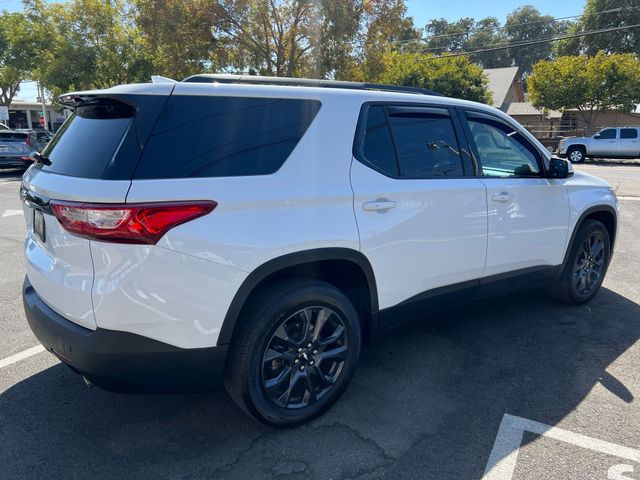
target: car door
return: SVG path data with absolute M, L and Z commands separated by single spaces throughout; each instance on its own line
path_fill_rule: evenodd
M 590 143 L 591 147 L 589 150 L 588 154 L 596 156 L 615 156 L 617 153 L 617 143 L 618 129 L 614 128 L 607 128 L 594 135 Z
M 620 128 L 620 138 L 617 144 L 617 155 L 623 157 L 636 157 L 640 156 L 640 145 L 638 142 L 638 128 L 633 127 L 629 128 Z
M 398 105 L 369 104 L 363 107 L 358 129 L 351 172 L 355 215 L 360 236 L 361 249 L 371 263 L 378 287 L 380 308 L 385 309 L 430 290 L 479 278 L 483 270 L 486 252 L 487 212 L 485 187 L 474 174 L 469 153 L 465 150 L 464 137 L 453 110 L 445 108 Z
M 483 277 L 545 266 L 557 265 L 562 263 L 569 222 L 569 209 L 568 192 L 564 180 L 545 178 L 542 153 L 517 128 L 505 119 L 492 115 L 475 111 L 466 111 L 464 127 L 470 142 L 472 150 L 480 166 L 479 178 L 486 187 L 488 208 L 488 241 L 486 265 L 483 272 Z

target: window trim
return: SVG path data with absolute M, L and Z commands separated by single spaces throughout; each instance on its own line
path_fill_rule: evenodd
M 466 138 L 461 130 L 458 119 L 458 113 L 454 106 L 429 103 L 415 102 L 373 101 L 364 102 L 361 106 L 355 133 L 352 151 L 353 157 L 362 164 L 388 178 L 399 180 L 440 180 L 472 178 L 476 178 L 477 167 L 475 159 L 472 154 Z M 411 177 L 403 176 L 399 160 L 395 137 L 389 121 L 389 107 L 406 108 L 408 112 L 412 109 L 438 110 L 440 115 L 448 117 L 451 123 L 460 151 L 460 161 L 463 174 L 449 177 Z M 373 106 L 383 106 L 385 113 L 387 126 L 391 136 L 395 156 L 397 175 L 391 175 L 366 159 L 363 153 L 366 133 L 366 125 L 369 109 Z M 473 170 L 468 172 L 463 155 L 468 155 Z
M 631 140 L 638 139 L 639 137 L 638 128 L 628 127 L 621 127 L 620 130 L 620 140 Z M 622 132 L 625 130 L 635 131 L 635 136 L 633 137 L 622 137 Z
M 608 127 L 603 129 L 595 134 L 594 133 L 593 139 L 596 140 L 616 140 L 620 139 L 620 131 L 622 130 L 616 127 Z M 605 138 L 601 137 L 601 133 L 608 130 L 612 130 L 616 133 L 615 134 L 613 138 Z M 594 135 L 600 135 L 600 136 L 596 138 L 596 136 Z
M 547 178 L 547 171 L 546 164 L 544 160 L 545 156 L 536 145 L 529 141 L 522 133 L 521 126 L 513 124 L 500 117 L 482 110 L 470 108 L 462 108 L 458 107 L 459 117 L 461 125 L 467 139 L 470 150 L 473 154 L 476 171 L 476 177 L 482 179 L 516 179 Z M 520 134 L 521 138 L 530 148 L 532 152 L 536 157 L 536 161 L 540 170 L 538 174 L 530 175 L 494 176 L 484 176 L 482 173 L 482 164 L 477 147 L 468 123 L 469 119 L 468 113 L 481 118 L 484 117 L 489 120 L 502 124 L 514 130 Z

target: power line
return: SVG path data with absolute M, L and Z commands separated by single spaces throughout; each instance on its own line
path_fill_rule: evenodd
M 630 26 L 615 27 L 581 32 L 573 34 L 568 34 L 545 39 L 534 40 L 523 42 L 514 42 L 508 45 L 464 52 L 459 52 L 441 55 L 433 57 L 435 59 L 470 55 L 478 53 L 482 53 L 512 48 L 516 48 L 571 38 L 575 38 L 622 30 L 640 27 L 640 24 L 628 25 Z
M 514 27 L 519 27 L 545 23 L 552 23 L 564 20 L 601 15 L 609 13 L 614 13 L 622 11 L 629 11 L 638 9 L 640 6 L 631 6 L 627 7 L 619 7 L 611 9 L 563 17 L 556 17 L 545 20 L 541 20 L 530 22 L 524 22 L 515 24 Z M 490 30 L 503 30 L 507 27 L 503 26 L 489 27 L 486 26 L 482 27 L 472 28 L 463 32 L 456 32 L 429 36 L 425 38 L 417 39 L 398 40 L 390 43 L 408 43 L 418 41 L 422 41 L 426 42 L 434 39 L 441 38 L 467 35 L 471 33 Z M 440 50 L 442 47 L 437 47 L 433 50 Z

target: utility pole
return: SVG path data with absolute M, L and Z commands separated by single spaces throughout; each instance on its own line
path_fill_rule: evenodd
M 43 116 L 44 122 L 44 128 L 45 130 L 49 130 L 49 128 L 47 118 L 46 103 L 45 101 L 44 88 L 40 82 L 38 80 L 37 84 L 38 88 L 38 93 L 40 97 Z

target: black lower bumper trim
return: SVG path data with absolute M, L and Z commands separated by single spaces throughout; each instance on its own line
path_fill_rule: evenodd
M 221 384 L 228 346 L 224 345 L 200 349 L 184 349 L 132 333 L 102 329 L 90 330 L 73 323 L 55 312 L 42 301 L 26 277 L 23 288 L 23 299 L 26 316 L 32 331 L 45 348 L 53 353 L 76 372 L 84 376 L 96 385 L 111 391 L 137 393 L 166 393 L 211 391 Z

